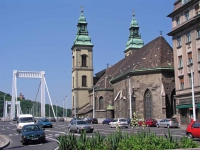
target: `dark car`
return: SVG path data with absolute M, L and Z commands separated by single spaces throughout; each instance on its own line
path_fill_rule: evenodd
M 104 125 L 105 124 L 109 125 L 109 123 L 114 119 L 106 118 L 107 119 L 103 120 L 102 124 Z
M 194 138 L 200 138 L 200 121 L 193 121 L 187 126 L 186 130 L 186 134 L 189 138 L 193 139 Z
M 24 125 L 20 132 L 20 139 L 23 145 L 24 145 L 30 142 L 39 142 L 44 143 L 46 141 L 45 136 L 44 129 L 40 128 L 40 126 L 36 124 L 30 124 L 28 125 Z
M 89 118 L 88 123 L 97 124 L 98 124 L 98 122 L 97 118 Z
M 53 124 L 46 118 L 42 118 L 38 120 L 38 125 L 43 128 L 44 127 L 48 127 L 52 128 L 53 126 Z
M 13 121 L 17 121 L 17 117 L 15 116 L 13 119 Z
M 56 122 L 56 119 L 53 117 L 48 120 L 51 122 Z

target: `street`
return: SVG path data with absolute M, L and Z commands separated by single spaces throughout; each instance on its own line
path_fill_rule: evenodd
M 68 133 L 67 126 L 67 124 L 70 122 L 53 122 L 53 128 L 45 128 L 46 140 L 46 142 L 41 144 L 40 143 L 25 145 L 25 146 L 21 144 L 20 140 L 20 136 L 19 133 L 16 132 L 16 127 L 15 123 L 17 122 L 9 121 L 11 122 L 8 121 L 4 122 L 0 122 L 0 134 L 6 135 L 10 139 L 10 143 L 8 147 L 4 148 L 6 149 L 27 150 L 27 149 L 32 150 L 38 149 L 47 150 L 55 150 L 58 146 L 56 139 L 59 135 Z M 110 128 L 110 126 L 108 125 L 97 124 L 93 124 L 94 128 L 94 132 L 98 132 L 97 131 L 104 135 L 106 135 L 116 131 L 116 129 L 114 128 Z M 168 130 L 169 129 L 165 128 L 148 127 L 144 129 L 147 131 L 155 132 L 157 136 L 164 136 L 164 134 L 167 134 L 168 136 Z M 185 129 L 183 128 L 170 128 L 170 131 L 173 137 L 176 138 L 180 139 L 181 137 L 185 136 Z M 122 133 L 123 132 L 132 133 L 134 132 L 135 134 L 138 130 L 142 130 L 142 127 L 132 129 L 131 127 L 127 128 L 121 128 Z M 94 133 L 87 133 L 87 136 L 89 137 Z M 80 136 L 80 134 L 74 133 L 75 135 Z

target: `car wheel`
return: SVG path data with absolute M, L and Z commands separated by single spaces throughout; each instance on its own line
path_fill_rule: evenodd
M 77 129 L 77 133 L 80 133 L 80 129 L 78 127 Z
M 94 130 L 90 130 L 90 133 L 94 132 L 92 131 Z
M 128 128 L 128 126 L 125 127 Z
M 168 126 L 167 124 L 167 128 L 170 128 L 169 124 Z
M 159 125 L 157 123 L 156 127 L 159 128 Z
M 191 133 L 187 133 L 187 137 L 191 139 L 193 139 L 193 135 Z
M 110 123 L 110 128 L 112 128 L 112 125 Z
M 22 140 L 22 145 L 26 145 L 26 142 Z

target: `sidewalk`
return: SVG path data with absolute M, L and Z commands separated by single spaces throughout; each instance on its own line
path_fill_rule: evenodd
M 0 150 L 1 150 L 9 145 L 10 142 L 8 138 L 6 137 L 8 136 L 2 135 L 0 133 Z

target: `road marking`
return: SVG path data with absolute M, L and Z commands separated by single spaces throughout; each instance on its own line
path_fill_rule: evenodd
M 46 137 L 47 138 L 52 140 L 55 141 L 60 144 L 61 143 L 57 140 L 52 138 Z M 58 150 L 59 148 L 59 146 L 54 149 L 54 150 Z
M 5 130 L 3 127 L 2 130 Z
M 28 145 L 29 146 L 38 146 L 42 145 L 41 142 L 40 144 Z

